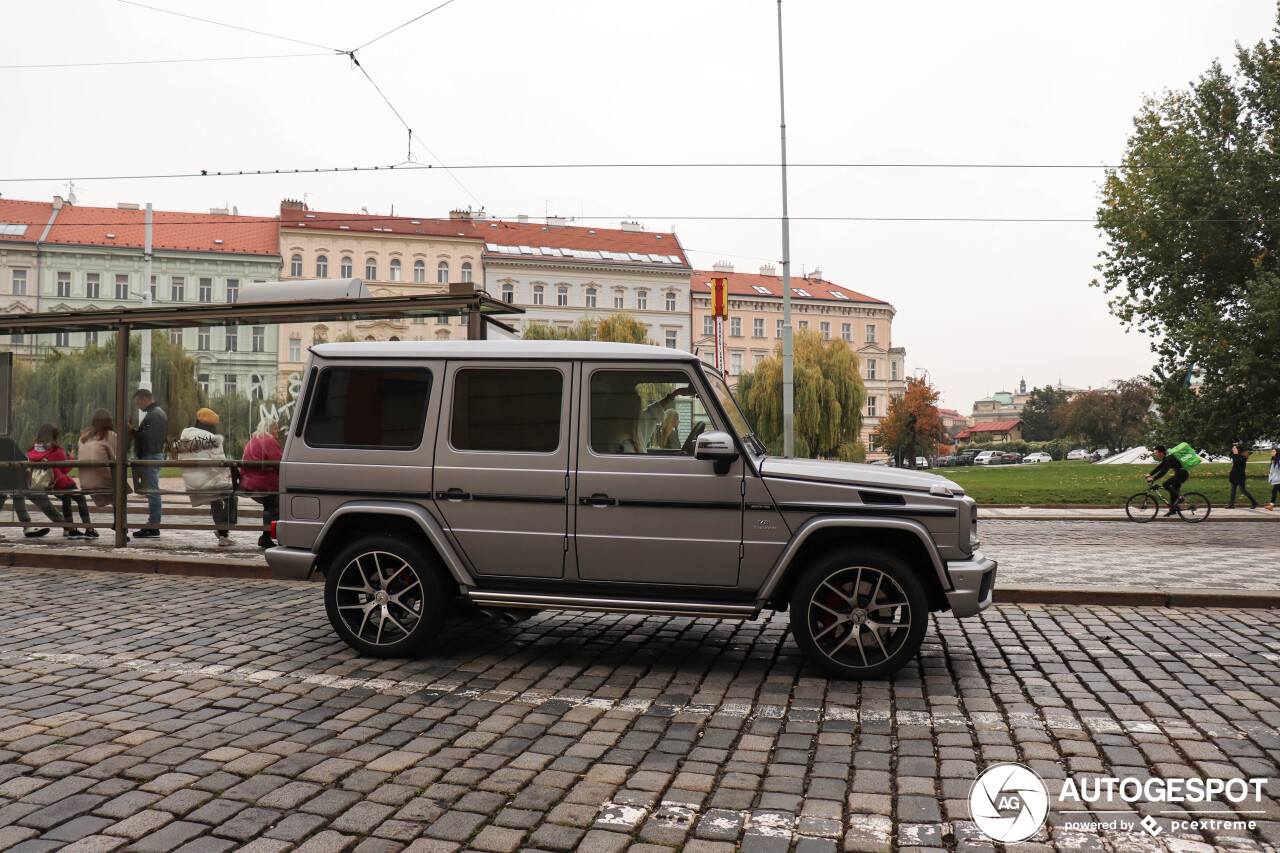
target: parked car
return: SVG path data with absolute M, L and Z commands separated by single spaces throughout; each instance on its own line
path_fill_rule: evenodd
M 921 470 L 931 468 L 928 458 L 923 456 L 917 456 L 915 468 Z
M 1090 457 L 1090 452 L 1083 448 L 1072 449 L 1067 455 L 1066 458 L 1073 461 L 1085 460 Z
M 974 449 L 967 449 L 960 452 L 957 456 L 953 457 L 953 460 L 959 460 L 954 463 L 957 466 L 972 466 L 976 457 L 981 451 Z
M 1021 455 L 1015 452 L 1007 451 L 1003 455 L 1005 464 L 1018 464 L 1021 460 Z
M 953 456 L 949 455 L 936 457 L 935 463 L 935 467 L 941 468 L 944 467 L 956 467 L 952 465 Z
M 974 460 L 974 464 L 983 466 L 1004 464 L 1005 460 L 1003 451 L 987 450 L 978 453 Z
M 320 343 L 310 349 L 306 385 L 281 459 L 280 519 L 271 526 L 279 545 L 265 552 L 272 572 L 297 579 L 323 573 L 325 608 L 334 631 L 362 656 L 415 656 L 464 606 L 513 616 L 530 608 L 752 619 L 765 609 L 789 611 L 792 635 L 803 652 L 832 675 L 878 679 L 917 656 L 933 611 L 971 617 L 990 606 L 997 564 L 978 549 L 975 501 L 957 485 L 934 474 L 818 460 L 768 457 L 724 382 L 691 354 L 659 347 L 595 342 L 513 341 Z M 654 441 L 665 410 L 681 415 L 674 441 Z
M 1032 453 L 1023 458 L 1022 462 L 1025 464 L 1032 464 L 1052 461 L 1052 458 L 1050 454 L 1043 452 L 1039 452 L 1035 453 Z

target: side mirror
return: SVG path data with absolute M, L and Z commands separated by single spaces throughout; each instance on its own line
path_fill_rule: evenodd
M 697 436 L 694 449 L 694 457 L 699 460 L 709 460 L 716 463 L 716 474 L 727 473 L 728 466 L 739 457 L 738 451 L 731 435 L 722 431 L 706 431 Z

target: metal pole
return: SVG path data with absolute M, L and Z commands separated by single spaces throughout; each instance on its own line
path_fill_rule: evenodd
M 785 107 L 785 91 L 783 71 L 782 0 L 778 0 L 779 80 L 780 98 L 782 189 L 783 317 L 783 403 L 784 455 L 788 457 L 794 456 L 794 403 L 793 344 L 791 318 L 791 290 L 787 175 Z
M 153 217 L 152 204 L 147 202 L 145 212 L 145 234 L 143 296 L 142 298 L 144 310 L 152 307 L 151 285 L 152 256 L 152 233 Z M 139 387 L 148 389 L 152 389 L 151 372 L 151 330 L 143 330 L 141 345 L 141 371 Z
M 126 481 L 128 468 L 127 464 L 128 432 L 128 360 L 130 327 L 122 322 L 117 328 L 116 401 L 116 414 L 115 421 L 117 432 L 116 458 L 114 468 L 114 548 L 125 547 L 127 540 L 127 496 Z

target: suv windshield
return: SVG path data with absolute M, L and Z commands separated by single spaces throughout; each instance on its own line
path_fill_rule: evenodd
M 731 425 L 744 445 L 758 454 L 764 454 L 765 450 L 763 443 L 754 434 L 752 428 L 733 397 L 728 386 L 722 378 L 710 372 L 704 372 L 710 385 Z

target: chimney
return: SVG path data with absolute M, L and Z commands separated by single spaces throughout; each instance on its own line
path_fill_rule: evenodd
M 228 215 L 229 211 L 227 208 L 209 208 L 209 215 Z
M 776 268 L 771 264 L 765 264 L 760 267 L 759 275 L 767 277 L 777 277 Z
M 136 203 L 124 203 L 122 202 L 117 205 L 118 210 L 140 210 L 140 205 Z
M 822 280 L 822 271 L 818 268 L 814 268 L 807 277 L 808 278 L 816 280 Z
M 306 210 L 307 206 L 301 201 L 293 199 L 286 199 L 282 201 L 280 206 L 281 210 Z
M 622 221 L 621 224 L 621 230 L 625 232 L 634 233 L 638 233 L 644 230 L 642 225 L 637 222 Z
M 53 198 L 53 208 L 56 210 L 60 209 L 64 204 L 64 199 L 60 196 L 55 195 Z
M 566 219 L 563 217 L 547 217 L 547 225 L 550 227 L 555 227 L 562 228 L 566 227 Z
M 455 209 L 450 211 L 450 220 L 471 220 L 471 212 L 468 210 Z
M 734 268 L 733 264 L 725 261 L 719 261 L 713 265 L 713 271 L 719 273 L 734 273 Z
M 527 225 L 529 220 L 529 216 L 521 213 L 518 217 L 518 223 L 522 225 Z

